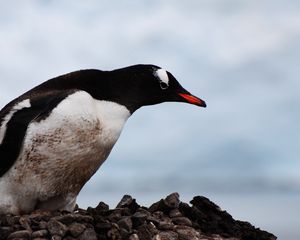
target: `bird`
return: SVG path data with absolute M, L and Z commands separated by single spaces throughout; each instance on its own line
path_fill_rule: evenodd
M 165 102 L 183 102 L 206 108 L 206 103 L 183 88 L 173 75 L 163 68 L 150 64 L 138 64 L 109 71 L 104 71 L 96 69 L 86 69 L 73 72 L 53 78 L 40 84 L 8 103 L 0 112 L 0 214 L 26 214 L 40 209 L 68 211 L 72 212 L 75 208 L 77 196 L 84 185 L 93 175 L 107 158 L 120 135 L 123 127 L 127 120 L 135 111 L 144 106 L 157 104 Z

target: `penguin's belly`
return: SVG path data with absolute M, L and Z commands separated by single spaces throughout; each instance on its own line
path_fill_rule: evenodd
M 80 91 L 71 95 L 60 103 L 51 113 L 48 117 L 40 121 L 34 121 L 29 124 L 24 140 L 22 149 L 18 158 L 14 165 L 2 179 L 3 190 L 5 195 L 12 199 L 5 202 L 23 202 L 28 201 L 26 208 L 30 209 L 37 202 L 42 202 L 52 198 L 73 196 L 74 200 L 83 186 L 106 159 L 119 136 L 125 122 L 130 115 L 129 111 L 125 107 L 115 103 L 95 100 L 86 92 Z
M 100 121 L 95 119 L 83 119 L 75 123 L 66 120 L 57 127 L 48 129 L 44 131 L 45 128 L 40 125 L 29 127 L 29 136 L 25 138 L 24 147 L 17 162 L 13 171 L 13 177 L 16 184 L 25 185 L 29 183 L 28 193 L 32 192 L 38 192 L 40 200 L 51 195 L 72 193 L 77 194 L 86 181 L 91 177 L 107 157 L 114 143 L 104 144 L 101 140 L 102 130 Z

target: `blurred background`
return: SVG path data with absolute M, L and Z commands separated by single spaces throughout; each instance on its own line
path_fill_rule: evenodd
M 139 63 L 151 63 L 166 68 L 181 82 L 184 87 L 207 102 L 208 107 L 204 109 L 185 104 L 166 103 L 141 109 L 129 119 L 120 138 L 107 161 L 86 185 L 79 196 L 78 202 L 81 207 L 94 206 L 103 201 L 114 207 L 124 194 L 131 194 L 141 205 L 148 205 L 172 192 L 179 192 L 183 201 L 190 201 L 194 195 L 204 195 L 229 212 L 236 219 L 244 220 L 273 233 L 281 239 L 290 240 L 300 238 L 300 173 L 300 110 L 300 66 L 300 1 L 296 0 L 193 0 L 185 1 L 165 0 L 99 1 L 95 0 L 79 1 L 64 0 L 60 1 L 1 1 L 0 17 L 0 107 L 30 88 L 48 79 L 74 70 L 90 68 L 109 70 Z

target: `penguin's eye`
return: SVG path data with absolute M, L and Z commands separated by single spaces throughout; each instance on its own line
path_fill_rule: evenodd
M 169 87 L 167 83 L 160 81 L 160 86 L 162 90 L 164 90 L 168 88 Z

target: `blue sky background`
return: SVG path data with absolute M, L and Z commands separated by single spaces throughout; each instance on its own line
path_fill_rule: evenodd
M 299 78 L 300 72 L 300 2 L 296 0 L 279 1 L 275 0 L 229 0 L 149 1 L 145 0 L 119 1 L 18 1 L 0 1 L 0 107 L 30 88 L 52 77 L 79 69 L 94 68 L 108 70 L 138 63 L 149 63 L 160 65 L 174 74 L 184 87 L 207 102 L 209 108 L 203 109 L 185 104 L 166 103 L 141 109 L 130 118 L 119 140 L 109 158 L 86 186 L 77 200 L 81 206 L 95 205 L 102 200 L 114 206 L 124 193 L 132 194 L 142 204 L 148 204 L 174 191 L 178 191 L 185 202 L 195 195 L 206 195 L 232 214 L 236 218 L 247 220 L 278 235 L 282 239 L 295 239 L 300 237 L 299 207 L 300 195 L 300 123 L 300 82 Z

